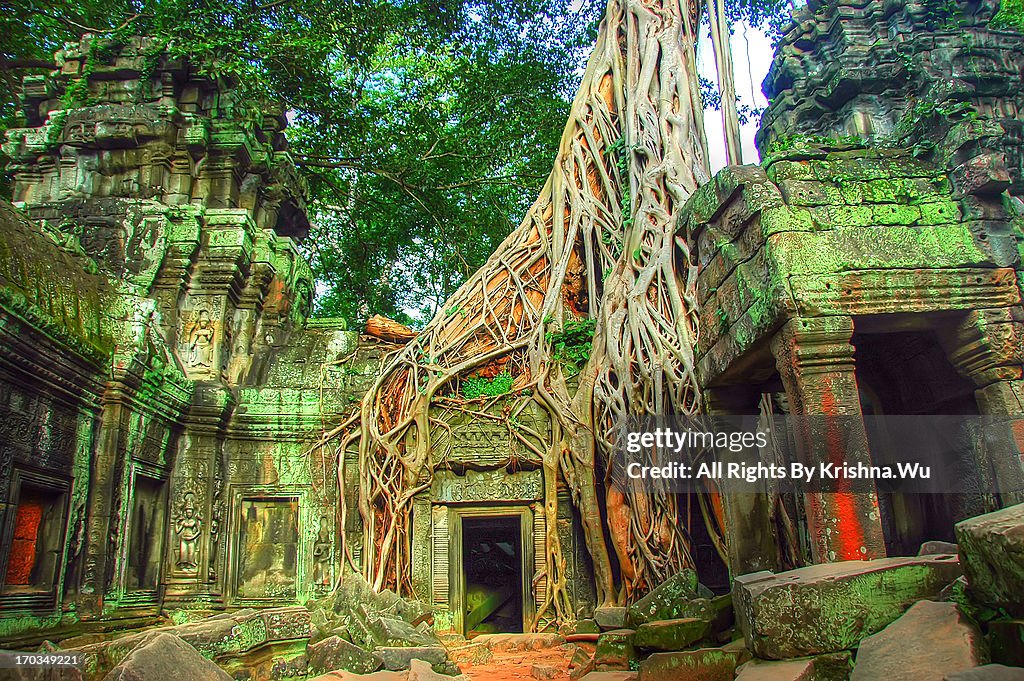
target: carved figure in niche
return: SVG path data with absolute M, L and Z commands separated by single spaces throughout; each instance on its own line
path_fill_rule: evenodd
M 313 560 L 313 584 L 317 586 L 329 586 L 330 578 L 330 560 L 332 543 L 330 530 L 328 526 L 329 522 L 327 516 L 322 516 L 319 521 L 319 530 L 313 546 L 312 556 Z
M 189 366 L 209 368 L 212 364 L 215 331 L 208 311 L 204 309 L 199 311 L 197 321 L 192 327 L 187 338 L 187 348 L 188 352 L 186 360 Z
M 197 512 L 194 493 L 188 492 L 183 497 L 181 511 L 175 520 L 175 532 L 178 537 L 178 556 L 177 567 L 183 571 L 194 572 L 198 570 L 199 539 L 201 532 L 201 520 Z

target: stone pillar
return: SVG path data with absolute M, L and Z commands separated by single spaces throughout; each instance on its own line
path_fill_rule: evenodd
M 839 418 L 815 418 L 798 422 L 796 438 L 803 464 L 815 467 L 815 479 L 819 478 L 821 464 L 871 464 L 867 435 L 861 415 L 858 387 L 854 369 L 853 322 L 851 317 L 824 317 L 820 318 L 792 318 L 772 338 L 771 346 L 794 416 L 835 417 Z M 885 556 L 885 547 L 876 492 L 840 491 L 831 492 L 806 492 L 806 507 L 813 561 L 820 562 L 876 558 Z
M 235 404 L 232 393 L 212 383 L 198 385 L 185 421 L 186 434 L 181 441 L 170 484 L 169 546 L 165 598 L 166 603 L 201 609 L 223 607 L 226 585 L 230 577 L 225 559 L 227 516 L 230 501 L 225 498 L 222 452 L 225 426 L 233 411 Z
M 753 493 L 727 493 L 722 495 L 726 542 L 730 575 L 735 576 L 765 570 L 778 571 L 779 564 L 772 518 L 771 500 L 766 486 L 763 492 Z M 758 413 L 760 395 L 755 389 L 747 386 L 705 389 L 704 398 L 709 414 L 713 416 L 733 416 L 754 415 Z M 727 452 L 722 455 L 723 463 L 732 461 L 752 463 L 760 459 L 760 454 L 756 449 L 735 453 Z
M 1024 311 L 1019 306 L 971 311 L 955 326 L 944 330 L 941 339 L 950 360 L 960 373 L 972 381 L 976 387 L 974 392 L 979 411 L 983 415 L 1016 417 L 1006 423 L 1010 433 L 992 433 L 999 446 L 979 448 L 978 467 L 986 487 L 991 490 L 999 490 L 1000 501 L 1004 506 L 1024 502 L 1024 432 L 1020 427 L 1024 411 L 1024 377 L 1021 372 L 1024 361 Z M 1005 447 L 1006 441 L 1016 443 L 1011 451 Z

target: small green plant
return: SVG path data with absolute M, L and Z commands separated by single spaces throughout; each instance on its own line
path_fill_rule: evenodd
M 618 171 L 622 194 L 621 210 L 623 230 L 628 230 L 633 224 L 629 178 L 629 164 L 630 150 L 626 145 L 624 137 L 620 137 L 607 148 L 606 155 L 618 154 L 616 161 L 616 167 Z
M 484 396 L 489 397 L 496 397 L 511 392 L 514 380 L 511 374 L 506 370 L 490 379 L 479 376 L 471 376 L 462 380 L 462 393 L 464 398 L 470 400 Z
M 561 330 L 548 332 L 545 337 L 548 342 L 552 344 L 553 356 L 556 361 L 561 361 L 573 370 L 578 370 L 589 359 L 593 343 L 593 337 L 596 323 L 594 319 L 587 318 L 576 321 L 567 321 Z

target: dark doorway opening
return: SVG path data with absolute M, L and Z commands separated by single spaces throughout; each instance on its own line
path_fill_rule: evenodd
M 465 580 L 465 632 L 467 637 L 487 633 L 523 633 L 522 554 L 521 521 L 520 516 L 497 516 L 493 517 L 465 517 L 462 522 L 462 551 Z
M 942 415 L 954 420 L 979 414 L 973 384 L 957 372 L 940 346 L 934 332 L 923 330 L 880 334 L 857 333 L 853 339 L 862 412 L 867 417 L 887 415 Z M 984 512 L 978 463 L 974 449 L 976 443 L 965 441 L 963 445 L 951 451 L 937 441 L 934 465 L 942 467 L 949 479 L 959 481 L 960 491 L 928 493 L 889 493 L 879 490 L 879 504 L 888 555 L 915 555 L 923 542 L 930 540 L 955 541 L 953 526 L 958 521 Z M 900 459 L 905 448 L 919 448 L 937 436 L 923 421 L 915 433 L 908 427 L 908 432 L 890 437 L 880 429 L 868 428 L 872 464 L 891 465 Z M 910 437 L 911 442 L 901 442 L 902 437 Z

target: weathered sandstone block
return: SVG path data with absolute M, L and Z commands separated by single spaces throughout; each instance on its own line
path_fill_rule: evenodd
M 964 617 L 955 604 L 930 601 L 919 601 L 907 613 L 878 633 L 864 639 L 860 645 L 851 681 L 940 681 L 946 674 L 975 667 L 984 662 L 983 636 L 977 626 Z
M 735 580 L 733 593 L 738 623 L 746 639 L 748 648 L 758 657 L 770 659 L 794 658 L 855 648 L 860 640 L 882 629 L 901 615 L 916 601 L 936 595 L 962 572 L 955 556 L 924 556 L 821 564 L 777 574 L 763 572 L 740 576 Z

